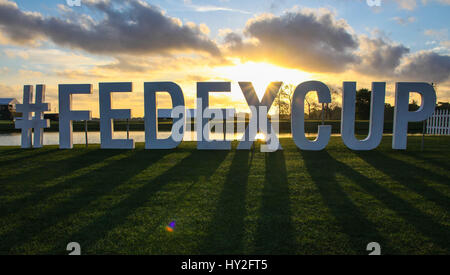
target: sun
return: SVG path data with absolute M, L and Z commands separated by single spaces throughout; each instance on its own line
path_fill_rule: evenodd
M 265 141 L 266 139 L 266 137 L 264 133 L 258 133 L 255 137 L 256 140 L 261 141 Z
M 258 96 L 261 99 L 266 89 L 270 82 L 279 81 L 296 85 L 307 80 L 311 79 L 311 74 L 300 70 L 284 68 L 269 63 L 261 62 L 247 62 L 243 63 L 238 63 L 233 66 L 216 67 L 215 74 L 233 81 L 233 85 L 238 85 L 238 81 L 251 81 Z M 240 88 L 238 86 L 233 89 L 234 93 L 240 92 Z

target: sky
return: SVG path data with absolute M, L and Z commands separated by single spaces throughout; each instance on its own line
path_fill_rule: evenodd
M 113 108 L 130 108 L 134 117 L 143 117 L 143 83 L 153 81 L 172 81 L 181 86 L 188 107 L 194 107 L 197 81 L 232 81 L 232 93 L 213 93 L 210 104 L 215 107 L 234 107 L 239 111 L 248 111 L 247 106 L 237 81 L 252 81 L 260 98 L 270 81 L 281 81 L 295 86 L 307 80 L 320 80 L 336 92 L 332 101 L 339 105 L 343 81 L 356 81 L 359 88 L 371 88 L 371 82 L 387 82 L 387 102 L 392 104 L 396 81 L 420 81 L 437 83 L 438 101 L 450 101 L 450 40 L 448 27 L 450 22 L 450 0 L 223 0 L 175 0 L 161 1 L 139 0 L 81 0 L 81 6 L 70 6 L 70 0 L 24 0 L 20 1 L 0 0 L 0 97 L 22 98 L 23 85 L 46 84 L 46 101 L 52 103 L 52 112 L 58 112 L 57 100 L 58 84 L 93 84 L 93 95 L 74 95 L 73 109 L 91 109 L 94 117 L 98 117 L 98 82 L 133 82 L 133 93 L 113 94 Z M 170 99 L 162 94 L 158 99 L 158 108 L 170 107 Z

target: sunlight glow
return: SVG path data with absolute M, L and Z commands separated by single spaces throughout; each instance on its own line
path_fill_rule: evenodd
M 255 138 L 257 140 L 261 141 L 265 141 L 266 139 L 266 138 L 265 134 L 261 133 L 258 133 Z
M 292 84 L 297 85 L 300 83 L 311 79 L 311 74 L 303 71 L 293 69 L 289 69 L 276 66 L 269 63 L 245 62 L 247 63 L 239 63 L 233 66 L 219 67 L 214 70 L 215 75 L 218 75 L 224 78 L 230 79 L 236 87 L 233 87 L 233 97 L 240 96 L 236 92 L 241 92 L 237 82 L 242 81 L 248 81 L 252 82 L 258 96 L 261 99 L 267 87 L 270 82 L 281 81 L 286 84 Z

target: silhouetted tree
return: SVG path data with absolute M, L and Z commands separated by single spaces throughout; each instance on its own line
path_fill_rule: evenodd
M 318 110 L 319 106 L 319 105 L 317 101 L 317 96 L 313 93 L 308 93 L 305 98 L 306 105 L 308 109 L 308 118 L 310 119 L 313 117 L 313 113 Z
M 274 104 L 278 109 L 280 118 L 285 117 L 283 118 L 287 118 L 289 117 L 291 113 L 292 97 L 295 90 L 295 86 L 291 84 L 284 84 L 280 89 L 279 93 L 275 99 Z
M 385 106 L 384 115 L 384 119 L 387 121 L 393 121 L 394 113 L 394 106 L 393 106 L 388 103 L 386 103 Z
M 372 92 L 367 89 L 361 89 L 357 91 L 356 96 L 355 111 L 356 115 L 356 119 L 362 120 L 366 120 L 370 119 L 370 105 L 371 93 Z
M 420 107 L 417 103 L 417 101 L 413 100 L 412 103 L 409 104 L 409 111 L 417 111 Z
M 438 102 L 438 104 L 437 109 L 442 110 L 450 110 L 450 102 Z

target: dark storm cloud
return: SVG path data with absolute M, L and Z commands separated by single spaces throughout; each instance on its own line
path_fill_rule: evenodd
M 92 11 L 102 14 L 103 18 L 97 21 L 86 15 L 80 15 L 78 19 L 72 20 L 77 17 L 72 15 L 66 18 L 60 17 L 47 17 L 37 13 L 26 12 L 19 9 L 16 3 L 4 0 L 0 0 L 0 30 L 16 43 L 26 43 L 38 39 L 48 39 L 59 45 L 84 50 L 92 53 L 109 54 L 125 53 L 130 54 L 163 53 L 188 50 L 207 52 L 213 55 L 220 55 L 217 45 L 204 34 L 199 26 L 192 24 L 182 24 L 180 20 L 169 17 L 157 8 L 139 0 L 117 1 L 83 1 L 83 5 Z

